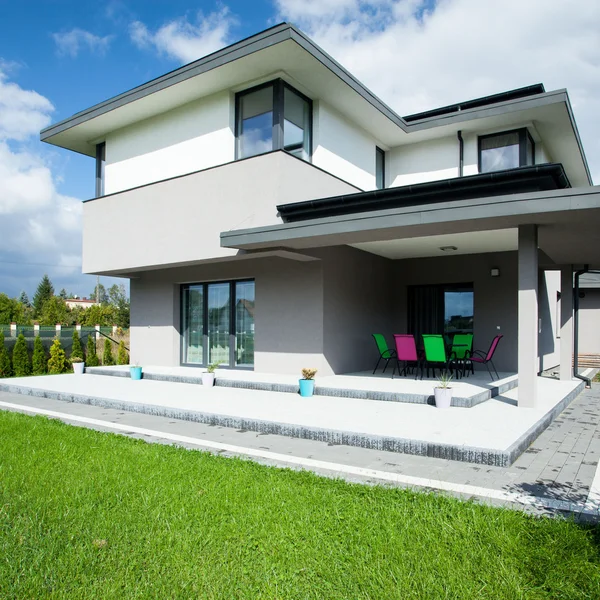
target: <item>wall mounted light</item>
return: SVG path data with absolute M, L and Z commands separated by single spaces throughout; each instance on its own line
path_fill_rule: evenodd
M 500 269 L 498 268 L 492 268 L 490 272 L 490 274 L 492 277 L 496 277 L 500 276 Z

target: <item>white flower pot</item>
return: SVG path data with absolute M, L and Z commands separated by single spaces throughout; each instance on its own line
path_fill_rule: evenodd
M 215 374 L 213 373 L 202 373 L 201 375 L 202 385 L 204 386 L 208 386 L 212 387 L 214 384 L 215 378 Z
M 442 388 L 436 387 L 434 389 L 435 403 L 437 408 L 448 408 L 451 406 L 452 394 L 452 388 Z
M 77 363 L 72 363 L 74 374 L 80 375 L 84 374 L 84 370 L 85 364 L 84 362 L 81 362 Z

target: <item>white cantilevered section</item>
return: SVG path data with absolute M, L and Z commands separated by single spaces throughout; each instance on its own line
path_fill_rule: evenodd
M 518 373 L 519 381 L 518 406 L 533 408 L 537 403 L 538 338 L 538 236 L 537 225 L 520 225 L 518 236 Z
M 572 362 L 573 358 L 573 274 L 572 265 L 565 265 L 561 267 L 561 286 L 560 345 L 560 380 L 570 380 L 573 376 Z

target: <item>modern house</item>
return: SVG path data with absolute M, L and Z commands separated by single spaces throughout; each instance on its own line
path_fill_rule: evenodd
M 83 269 L 85 273 L 126 277 L 131 281 L 131 357 L 142 364 L 204 366 L 218 359 L 230 367 L 273 373 L 298 373 L 302 367 L 317 367 L 322 375 L 371 369 L 376 357 L 371 333 L 436 333 L 473 330 L 475 347 L 486 350 L 496 334 L 504 335 L 495 360 L 499 370 L 518 372 L 521 406 L 536 403 L 536 376 L 542 370 L 559 366 L 562 379 L 572 378 L 573 330 L 573 272 L 600 267 L 600 188 L 594 188 L 566 90 L 547 91 L 539 84 L 408 116 L 399 116 L 297 28 L 284 22 L 50 126 L 41 132 L 41 140 L 96 159 L 96 197 L 84 202 Z M 117 224 L 123 232 L 106 247 L 101 237 Z

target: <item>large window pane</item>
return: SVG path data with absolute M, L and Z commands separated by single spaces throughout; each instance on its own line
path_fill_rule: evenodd
M 230 312 L 230 283 L 208 284 L 208 350 L 209 354 L 208 359 L 209 363 L 219 362 L 225 365 L 229 364 L 229 360 Z
M 240 158 L 245 158 L 273 150 L 273 87 L 269 86 L 247 94 L 242 95 L 239 99 L 238 130 L 239 134 L 238 141 L 239 146 L 238 153 Z
M 481 157 L 480 155 L 481 169 L 482 173 L 500 170 L 520 167 L 520 155 L 519 132 L 514 132 L 482 138 L 480 142 Z
M 310 143 L 309 135 L 310 127 L 310 108 L 309 103 L 291 90 L 286 87 L 284 89 L 284 149 L 289 152 L 305 160 L 309 159 L 310 151 L 309 145 Z
M 184 308 L 184 353 L 183 362 L 189 364 L 203 364 L 203 331 L 204 317 L 203 313 L 204 305 L 204 286 L 192 286 L 184 290 L 183 304 Z
M 254 363 L 254 343 L 255 323 L 254 319 L 255 299 L 255 286 L 253 281 L 237 282 L 235 287 L 236 301 L 236 358 L 236 365 L 245 366 L 252 366 Z
M 473 291 L 465 289 L 459 290 L 450 290 L 446 289 L 444 292 L 444 306 L 445 310 L 444 323 L 444 327 L 445 333 L 451 334 L 458 333 L 473 333 L 474 296 Z

